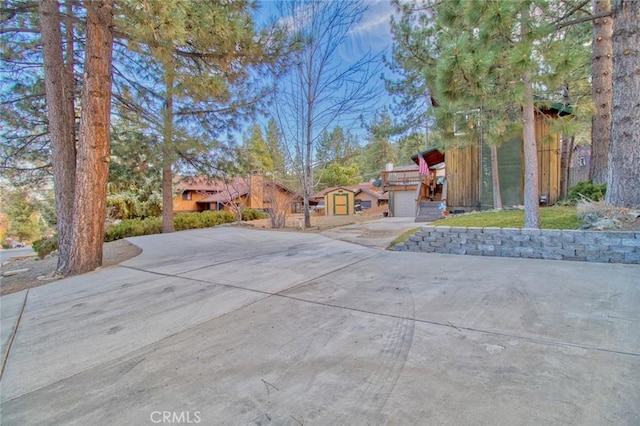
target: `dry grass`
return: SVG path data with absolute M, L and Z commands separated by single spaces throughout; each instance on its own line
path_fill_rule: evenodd
M 578 216 L 583 220 L 589 215 L 594 215 L 599 218 L 613 218 L 622 215 L 626 215 L 630 213 L 632 209 L 625 208 L 608 206 L 602 201 L 594 201 L 587 199 L 583 199 L 577 202 L 576 208 Z
M 368 211 L 356 215 L 340 216 L 334 216 L 315 214 L 311 214 L 311 228 L 303 229 L 304 225 L 304 214 L 292 214 L 287 216 L 283 230 L 291 230 L 311 232 L 317 232 L 341 226 L 357 223 L 366 222 L 382 218 L 382 212 Z M 250 226 L 255 228 L 268 229 L 272 227 L 269 219 L 261 219 L 242 223 L 246 226 Z

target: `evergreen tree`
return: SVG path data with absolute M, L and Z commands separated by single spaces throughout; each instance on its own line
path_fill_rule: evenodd
M 614 65 L 613 82 L 611 143 L 609 149 L 607 191 L 605 200 L 607 204 L 624 207 L 635 208 L 640 208 L 640 108 L 638 104 L 638 95 L 640 91 L 640 57 L 638 50 L 640 43 L 640 2 L 633 0 L 621 0 L 615 2 L 615 13 L 613 33 L 613 57 Z
M 593 116 L 591 130 L 591 146 L 590 169 L 589 177 L 592 182 L 598 184 L 603 184 L 607 181 L 608 154 L 611 137 L 612 109 L 613 51 L 613 19 L 611 15 L 593 20 L 592 65 L 593 69 L 592 88 L 593 102 L 595 109 Z M 593 0 L 593 11 L 595 15 L 605 12 L 611 12 L 611 0 Z
M 245 135 L 242 150 L 242 157 L 244 157 L 244 162 L 245 174 L 249 174 L 254 172 L 258 172 L 262 174 L 273 173 L 274 169 L 274 165 L 272 157 L 266 142 L 264 139 L 260 125 L 255 124 L 251 127 L 249 135 Z
M 344 166 L 352 163 L 357 155 L 359 150 L 358 142 L 355 136 L 349 132 L 345 132 L 340 126 L 336 126 L 330 133 L 326 128 L 319 139 L 316 154 L 316 163 L 317 167 L 321 168 L 335 162 Z
M 288 174 L 288 168 L 285 159 L 287 156 L 286 151 L 286 147 L 283 142 L 281 133 L 274 119 L 270 119 L 265 130 L 265 141 L 270 158 L 274 168 L 271 171 L 275 179 L 284 180 Z
M 375 115 L 373 121 L 368 127 L 368 142 L 364 147 L 360 166 L 362 177 L 366 180 L 376 178 L 384 170 L 387 163 L 396 163 L 398 158 L 395 144 L 391 141 L 390 137 L 392 126 L 392 122 L 391 117 L 388 111 L 384 110 Z
M 566 19 L 575 4 L 554 5 L 542 0 L 514 2 L 490 1 L 471 2 L 461 1 L 430 1 L 398 5 L 403 17 L 394 25 L 395 55 L 396 63 L 406 70 L 407 80 L 423 81 L 422 87 L 436 103 L 435 113 L 439 127 L 451 137 L 462 136 L 470 142 L 480 131 L 489 144 L 498 144 L 508 138 L 515 128 L 519 128 L 522 136 L 525 168 L 525 227 L 539 228 L 537 147 L 535 137 L 535 109 L 543 102 L 537 102 L 533 93 L 549 101 L 554 92 L 559 93 L 563 77 L 586 67 L 581 52 L 566 48 L 564 35 L 558 30 L 560 22 Z
M 408 163 L 411 161 L 411 157 L 424 150 L 426 143 L 424 134 L 415 133 L 415 132 L 404 136 L 399 139 L 398 144 L 398 150 L 397 161 L 401 164 Z
M 117 24 L 129 38 L 128 50 L 135 51 L 142 60 L 147 73 L 153 69 L 152 85 L 146 78 L 134 78 L 135 72 L 128 71 L 122 81 L 131 94 L 130 99 L 145 101 L 138 109 L 146 112 L 149 117 L 141 113 L 140 120 L 147 123 L 162 139 L 159 155 L 162 159 L 163 179 L 163 232 L 173 232 L 172 186 L 174 167 L 180 162 L 202 173 L 216 174 L 216 166 L 230 162 L 221 163 L 218 136 L 237 128 L 239 121 L 254 113 L 270 89 L 269 76 L 283 65 L 283 32 L 270 28 L 262 32 L 257 31 L 252 19 L 254 4 L 246 1 L 222 2 L 174 2 L 158 1 L 146 2 L 142 8 L 137 1 L 127 1 L 122 4 L 123 14 Z M 129 61 L 128 66 L 136 68 L 135 62 Z
M 346 166 L 342 165 L 338 162 L 333 162 L 323 169 L 320 180 L 320 188 L 339 186 L 345 186 L 356 185 L 362 181 L 359 171 L 359 167 L 356 163 Z
M 40 215 L 37 206 L 24 190 L 19 188 L 15 188 L 11 189 L 5 188 L 1 195 L 0 204 L 3 207 L 1 213 L 5 214 L 8 220 L 6 236 L 19 241 L 33 241 L 39 238 L 41 234 L 41 226 Z

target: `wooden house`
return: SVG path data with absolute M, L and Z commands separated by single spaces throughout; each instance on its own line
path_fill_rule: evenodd
M 362 184 L 348 186 L 327 188 L 313 195 L 312 200 L 320 205 L 324 205 L 323 213 L 327 215 L 340 215 L 345 214 L 342 205 L 348 204 L 348 214 L 353 214 L 360 211 L 381 211 L 385 210 L 388 203 L 388 196 L 382 193 L 380 189 L 374 187 L 373 183 L 360 183 Z M 351 192 L 353 196 L 348 195 Z
M 289 189 L 258 174 L 254 174 L 247 177 L 235 177 L 229 180 L 216 179 L 202 176 L 178 177 L 174 184 L 176 195 L 173 200 L 174 212 L 178 213 L 211 210 L 232 210 L 232 204 L 268 212 L 272 209 L 284 211 L 288 214 L 301 212 L 302 198 Z
M 415 217 L 417 221 L 426 221 L 435 219 L 442 216 L 438 209 L 442 199 L 444 187 L 444 154 L 436 149 L 431 149 L 421 153 L 429 168 L 429 175 L 421 174 L 417 165 L 418 159 L 417 155 L 413 157 L 414 165 L 395 167 L 388 165 L 386 170 L 381 173 L 381 183 L 383 191 L 388 194 L 389 202 L 389 215 L 396 217 Z
M 389 192 L 390 214 L 397 216 L 415 216 L 417 221 L 433 220 L 439 216 L 444 202 L 447 211 L 456 212 L 489 209 L 493 208 L 493 191 L 490 146 L 483 140 L 467 147 L 449 149 L 442 152 L 436 149 L 429 149 L 418 154 L 424 158 L 430 170 L 430 176 L 425 176 L 418 173 L 418 155 L 414 155 L 412 159 L 415 165 L 407 168 L 386 171 L 381 174 L 383 189 Z M 551 131 L 549 120 L 561 114 L 557 108 L 537 114 L 535 126 L 538 156 L 539 187 L 541 203 L 552 204 L 561 199 L 561 173 L 560 164 L 561 144 L 560 135 Z M 524 201 L 524 160 L 523 146 L 521 137 L 516 137 L 502 144 L 498 149 L 498 166 L 502 199 L 504 207 L 522 205 Z M 445 178 L 435 177 L 435 192 L 433 188 L 433 173 L 437 175 L 443 174 Z
M 462 210 L 466 211 L 489 209 L 493 208 L 493 192 L 490 148 L 485 140 L 474 145 L 463 148 L 446 150 L 445 155 L 445 162 L 447 186 L 446 203 L 450 211 Z M 557 109 L 536 114 L 535 128 L 538 157 L 538 167 L 540 200 L 542 204 L 553 204 L 561 198 L 561 166 L 560 162 L 561 146 L 561 136 L 551 131 L 549 120 L 558 114 Z M 505 207 L 522 205 L 524 201 L 524 155 L 521 137 L 516 137 L 500 145 L 498 149 L 498 165 L 502 202 Z

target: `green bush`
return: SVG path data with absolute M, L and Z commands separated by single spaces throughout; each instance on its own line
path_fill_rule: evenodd
M 59 236 L 55 235 L 51 237 L 46 237 L 32 242 L 32 247 L 37 254 L 40 259 L 42 259 L 52 252 L 58 250 L 58 237 Z
M 187 213 L 176 215 L 174 219 L 174 226 L 177 231 L 191 229 L 204 228 L 211 227 L 227 223 L 231 223 L 235 221 L 235 217 L 231 212 L 225 211 L 202 211 L 204 212 L 191 213 Z
M 154 218 L 138 219 L 139 218 L 124 220 L 116 224 L 108 226 L 105 232 L 104 241 L 108 242 L 129 237 L 145 235 L 157 234 L 162 232 L 162 222 L 161 218 L 153 217 Z
M 570 189 L 568 200 L 575 203 L 585 197 L 593 201 L 599 201 L 603 200 L 606 192 L 606 184 L 594 184 L 590 181 L 584 181 L 579 183 Z
M 251 208 L 244 208 L 242 212 L 242 220 L 245 221 L 249 221 L 259 219 L 265 219 L 269 217 L 269 215 L 268 214 L 258 210 Z
M 114 225 L 107 226 L 104 237 L 104 242 L 109 242 L 125 238 L 145 235 L 160 234 L 162 231 L 162 219 L 158 217 L 149 217 L 151 218 L 141 219 L 137 218 L 124 220 Z M 198 213 L 188 213 L 176 215 L 174 219 L 174 225 L 176 230 L 182 230 L 212 227 L 227 223 L 231 223 L 235 221 L 235 217 L 231 212 L 225 211 L 206 211 Z M 48 254 L 58 249 L 57 235 L 50 238 L 45 238 L 33 242 L 33 247 L 40 258 L 44 258 Z

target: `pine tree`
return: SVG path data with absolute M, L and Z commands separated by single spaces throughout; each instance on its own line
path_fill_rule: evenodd
M 262 174 L 272 174 L 274 170 L 274 163 L 263 135 L 262 130 L 259 124 L 254 124 L 250 129 L 250 133 L 244 137 L 244 142 L 241 154 L 244 159 L 244 169 L 243 174 L 247 175 L 254 172 L 258 172 Z
M 435 112 L 439 127 L 450 135 L 461 134 L 471 138 L 480 130 L 489 144 L 498 144 L 508 138 L 517 126 L 522 130 L 525 170 L 525 227 L 536 228 L 540 226 L 538 204 L 537 152 L 534 127 L 537 102 L 533 95 L 539 93 L 548 99 L 554 91 L 559 93 L 563 75 L 581 68 L 583 60 L 564 45 L 564 39 L 559 35 L 557 23 L 573 5 L 552 5 L 545 1 L 533 1 L 513 2 L 491 1 L 470 2 L 462 1 L 426 1 L 417 5 L 398 5 L 403 13 L 402 18 L 394 27 L 396 44 L 394 57 L 397 63 L 406 70 L 409 81 L 423 81 L 423 91 L 427 91 L 437 105 Z M 468 118 L 479 114 L 481 126 Z M 461 123 L 465 131 L 459 131 Z
M 640 45 L 640 2 L 633 0 L 626 1 L 620 0 L 615 3 L 615 13 L 613 33 L 613 98 L 611 140 L 609 151 L 606 203 L 615 206 L 635 208 L 640 208 L 640 106 L 638 102 L 638 96 L 640 90 L 640 56 L 638 49 Z
M 146 74 L 152 69 L 153 81 L 162 80 L 162 87 L 150 84 L 143 78 L 134 79 L 129 71 L 125 83 L 134 98 L 144 100 L 138 110 L 146 111 L 138 117 L 162 137 L 159 155 L 162 159 L 163 179 L 163 232 L 173 232 L 173 173 L 179 162 L 193 170 L 207 174 L 215 174 L 220 152 L 219 135 L 237 128 L 240 120 L 254 113 L 257 107 L 263 103 L 270 88 L 269 76 L 281 68 L 284 55 L 283 32 L 271 28 L 261 32 L 256 30 L 251 13 L 255 5 L 246 1 L 224 2 L 177 2 L 155 1 L 145 2 L 142 8 L 137 1 L 127 1 L 122 4 L 123 14 L 117 25 L 127 36 L 130 50 L 135 51 L 145 64 Z
M 391 116 L 387 110 L 383 110 L 375 115 L 368 127 L 368 142 L 363 149 L 362 162 L 360 166 L 361 172 L 364 179 L 370 179 L 378 177 L 381 171 L 384 170 L 387 163 L 397 163 L 397 146 L 391 141 L 390 136 L 393 127 Z
M 273 168 L 272 172 L 275 180 L 284 180 L 288 174 L 287 169 L 287 165 L 285 159 L 287 157 L 286 150 L 282 139 L 282 135 L 277 125 L 276 121 L 273 118 L 268 121 L 265 131 L 265 141 L 269 155 L 273 164 Z
M 610 15 L 593 21 L 592 64 L 593 68 L 592 89 L 595 110 L 592 121 L 591 132 L 590 180 L 597 184 L 603 184 L 607 181 L 608 153 L 611 139 L 612 109 L 613 51 L 613 19 Z M 593 11 L 595 15 L 611 11 L 611 0 L 593 0 Z

